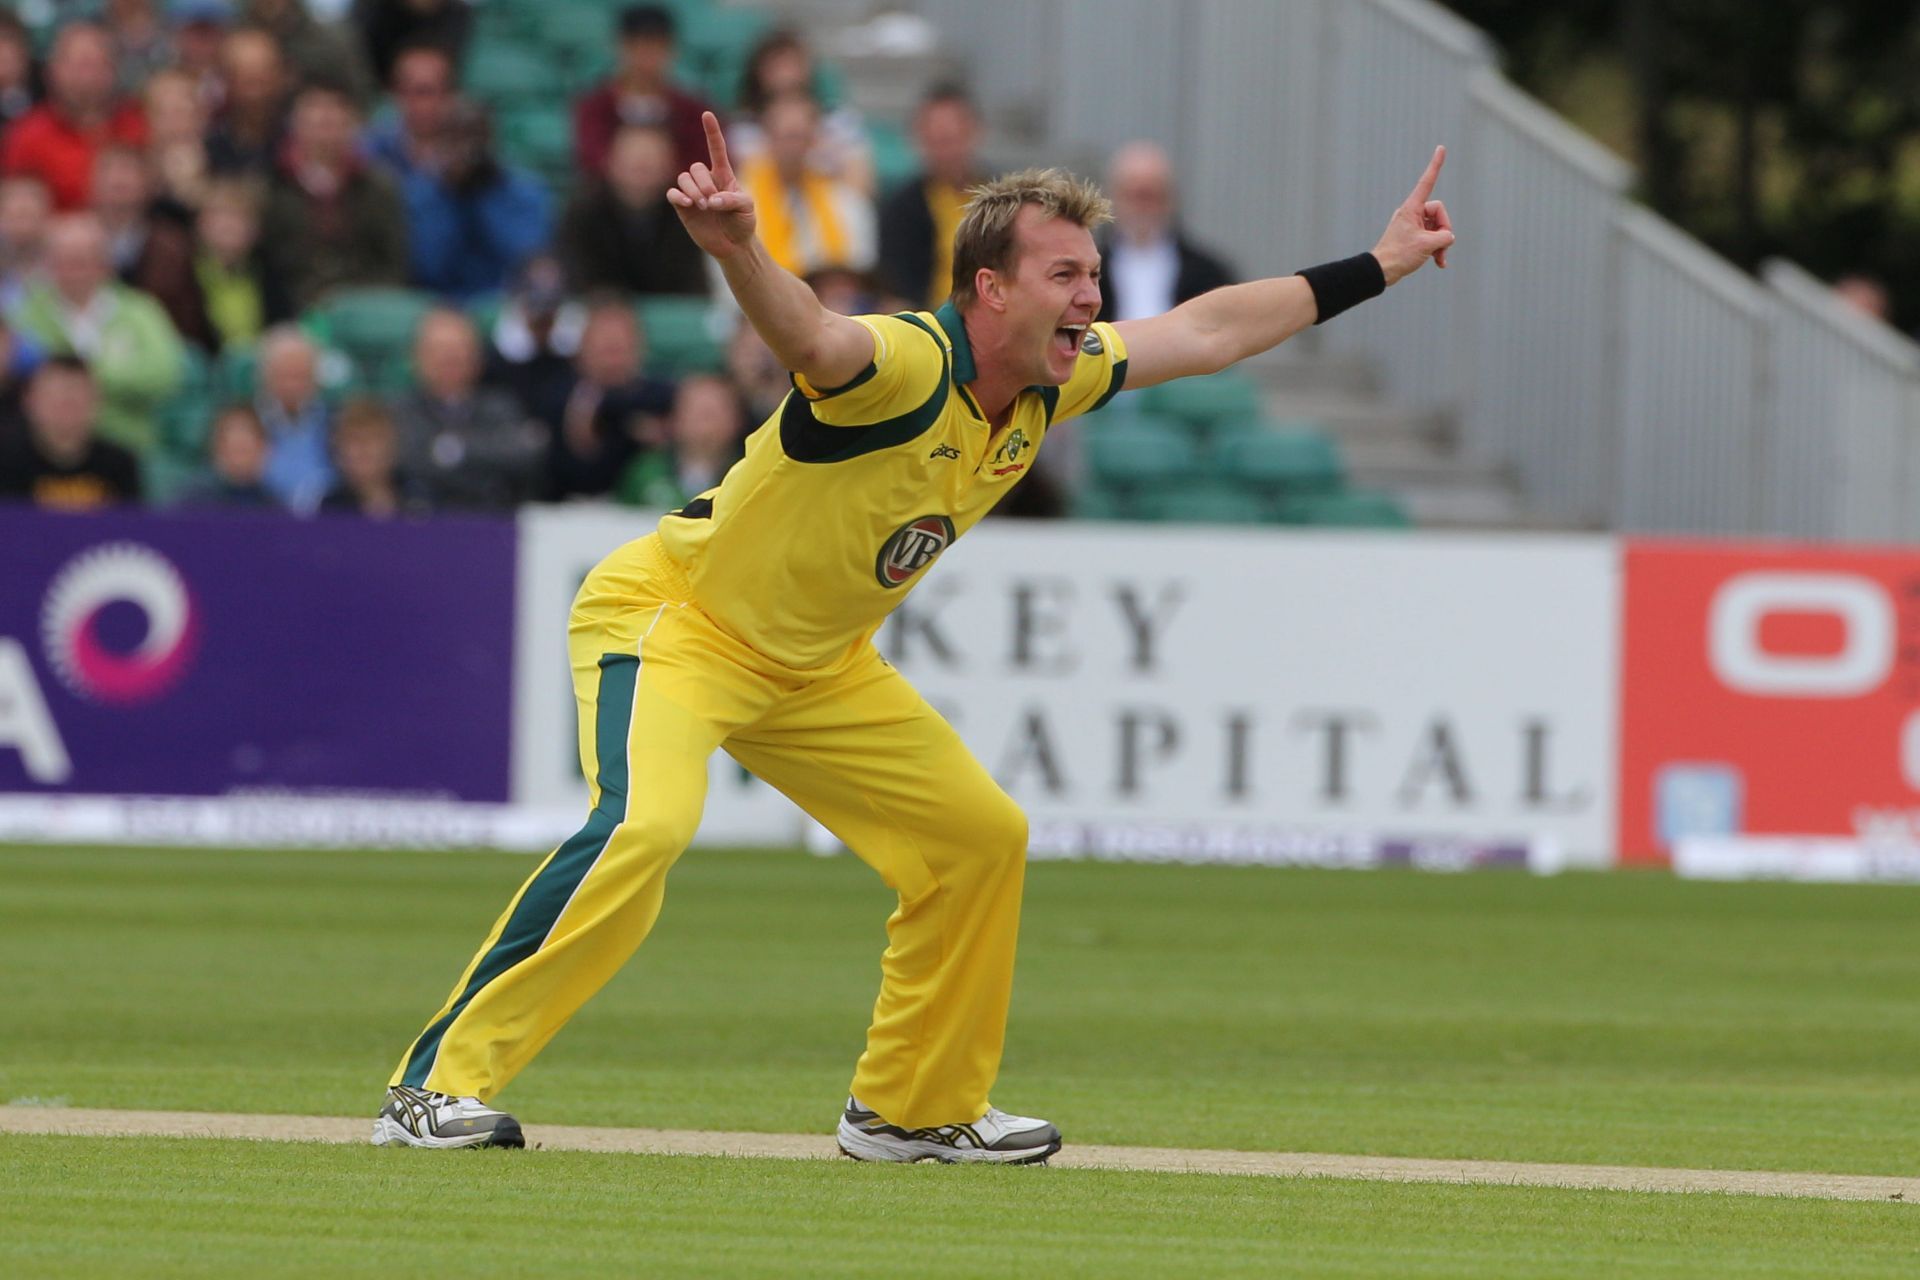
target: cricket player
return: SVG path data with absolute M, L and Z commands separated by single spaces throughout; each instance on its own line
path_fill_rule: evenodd
M 719 123 L 704 116 L 710 164 L 695 163 L 667 194 L 694 240 L 717 261 L 744 315 L 792 374 L 792 389 L 721 482 L 597 565 L 581 587 L 568 620 L 581 756 L 593 805 L 582 828 L 544 860 L 506 907 L 442 1007 L 398 1062 L 372 1141 L 419 1147 L 523 1146 L 522 1127 L 490 1102 L 635 951 L 659 915 L 666 873 L 696 832 L 713 751 L 723 749 L 830 829 L 897 892 L 873 1019 L 837 1131 L 841 1149 L 858 1160 L 1038 1163 L 1062 1145 L 1055 1125 L 991 1106 L 1009 1003 L 1027 847 L 1027 821 L 948 725 L 877 652 L 873 636 L 937 557 L 1020 481 L 1052 424 L 1101 408 L 1120 391 L 1221 370 L 1371 297 L 1446 253 L 1455 238 L 1444 206 L 1431 198 L 1445 150 L 1433 158 L 1371 252 L 1288 276 L 1223 287 L 1150 319 L 1094 324 L 1102 299 L 1093 230 L 1109 218 L 1109 203 L 1094 186 L 1055 170 L 1015 173 L 974 190 L 953 244 L 953 297 L 936 312 L 850 317 L 827 311 L 802 282 L 775 264 L 756 234 L 756 207 L 731 168 Z

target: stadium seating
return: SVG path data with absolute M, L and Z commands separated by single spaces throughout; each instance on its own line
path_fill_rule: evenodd
M 1132 508 L 1137 516 L 1153 520 L 1189 523 L 1224 524 L 1255 524 L 1268 519 L 1268 508 L 1260 497 L 1235 484 L 1215 478 L 1207 478 L 1145 491 L 1137 497 Z
M 465 87 L 476 97 L 501 110 L 519 103 L 538 103 L 552 100 L 556 77 L 553 68 L 538 50 L 499 43 L 476 41 L 469 50 L 463 76 Z
M 316 340 L 343 353 L 351 361 L 356 388 L 388 395 L 405 389 L 410 381 L 413 336 L 420 319 L 435 305 L 431 295 L 400 288 L 361 288 L 336 291 L 302 319 Z
M 653 296 L 639 299 L 635 307 L 647 340 L 649 369 L 667 376 L 679 376 L 696 372 L 717 372 L 725 366 L 724 347 L 714 328 L 713 308 L 704 298 Z
M 1094 486 L 1105 493 L 1116 515 L 1149 518 L 1154 494 L 1184 485 L 1197 474 L 1202 459 L 1189 429 L 1174 421 L 1135 415 L 1102 423 L 1084 436 L 1090 476 Z
M 1284 496 L 1324 494 L 1339 490 L 1344 472 L 1336 447 L 1325 434 L 1309 426 L 1290 424 L 1271 428 L 1240 431 L 1219 442 L 1213 454 L 1214 470 L 1223 479 L 1229 479 L 1251 493 Z
M 867 120 L 867 130 L 872 150 L 877 190 L 884 193 L 892 191 L 920 173 L 920 159 L 912 141 L 902 129 L 883 121 Z
M 1206 377 L 1188 378 L 1160 384 L 1140 392 L 1140 407 L 1143 412 L 1180 420 L 1204 432 L 1222 423 L 1257 421 L 1263 416 L 1259 388 L 1251 378 L 1234 370 Z
M 565 103 L 507 104 L 497 113 L 496 130 L 501 155 L 510 162 L 535 172 L 557 196 L 565 193 L 574 175 L 575 160 L 572 119 Z
M 1283 498 L 1277 507 L 1282 523 L 1337 527 L 1410 528 L 1413 523 L 1403 505 L 1389 493 L 1367 490 L 1348 490 L 1340 492 Z

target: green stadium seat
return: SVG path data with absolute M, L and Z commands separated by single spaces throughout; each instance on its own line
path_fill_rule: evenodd
M 464 86 L 473 96 L 496 106 L 515 103 L 548 101 L 553 97 L 557 76 L 552 64 L 536 50 L 524 46 L 475 45 L 469 52 L 463 76 Z
M 508 107 L 499 113 L 496 126 L 500 153 L 507 161 L 532 171 L 542 179 L 557 198 L 563 198 L 575 176 L 576 163 L 572 120 L 566 105 L 521 106 Z
M 1219 524 L 1258 524 L 1270 519 L 1266 505 L 1257 497 L 1231 484 L 1212 480 L 1201 480 L 1157 488 L 1141 494 L 1135 501 L 1135 507 L 1145 518 L 1165 522 Z
M 741 61 L 772 24 L 770 17 L 759 9 L 706 4 L 697 6 L 678 6 L 678 42 L 681 49 L 695 61 L 708 62 L 731 57 Z
M 154 409 L 159 451 L 167 457 L 197 467 L 203 457 L 212 416 L 222 402 L 209 359 L 196 348 L 185 348 L 185 377 L 176 392 Z
M 570 3 L 554 3 L 550 0 L 544 7 L 538 29 L 533 33 L 539 44 L 551 50 L 584 51 L 597 49 L 610 52 L 617 40 L 616 21 L 613 15 L 599 6 Z
M 646 336 L 649 366 L 671 376 L 699 372 L 717 372 L 725 366 L 725 348 L 713 329 L 713 308 L 705 299 L 673 296 L 651 296 L 638 299 L 634 307 Z
M 1179 423 L 1144 417 L 1134 417 L 1096 424 L 1085 433 L 1084 438 L 1090 473 L 1099 484 L 1128 492 L 1162 484 L 1173 484 L 1195 473 L 1200 456 L 1188 430 Z
M 251 400 L 255 394 L 258 362 L 257 345 L 230 346 L 222 350 L 213 369 L 213 380 L 222 399 L 226 401 Z
M 1339 489 L 1345 472 L 1335 445 L 1326 434 L 1310 427 L 1294 427 L 1238 432 L 1219 442 L 1212 456 L 1214 473 L 1253 491 L 1285 495 L 1331 493 Z
M 410 378 L 412 339 L 419 321 L 435 304 L 431 295 L 402 288 L 374 287 L 335 291 L 302 319 L 317 341 L 344 354 L 353 365 L 352 382 L 360 389 L 388 394 L 405 388 Z
M 1129 514 L 1121 498 L 1110 491 L 1094 486 L 1086 486 L 1072 496 L 1071 514 L 1078 519 L 1117 521 L 1127 519 Z
M 1277 507 L 1279 517 L 1284 523 L 1330 527 L 1403 529 L 1412 527 L 1412 521 L 1403 504 L 1390 494 L 1372 490 L 1348 490 L 1339 493 L 1305 495 L 1283 499 Z
M 1145 390 L 1141 394 L 1144 409 L 1151 413 L 1180 419 L 1204 430 L 1217 423 L 1258 419 L 1263 414 L 1258 386 L 1244 374 L 1230 371 L 1209 376 L 1177 379 Z
M 505 307 L 506 297 L 500 293 L 487 293 L 470 300 L 464 309 L 485 341 L 489 339 Z
M 867 130 L 872 150 L 877 189 L 883 192 L 891 192 L 912 179 L 921 171 L 921 161 L 912 141 L 900 128 L 882 121 L 867 121 Z

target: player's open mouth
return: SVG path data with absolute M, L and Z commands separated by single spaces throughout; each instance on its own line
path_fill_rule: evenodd
M 1082 324 L 1060 326 L 1055 331 L 1054 339 L 1057 348 L 1062 354 L 1071 357 L 1076 354 L 1088 325 Z

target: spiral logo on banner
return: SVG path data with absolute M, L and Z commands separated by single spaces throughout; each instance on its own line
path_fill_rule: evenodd
M 42 636 L 49 662 L 63 683 L 77 696 L 99 703 L 125 706 L 149 702 L 165 693 L 181 679 L 190 665 L 197 637 L 197 618 L 185 583 L 172 564 L 151 548 L 121 541 L 94 548 L 70 560 L 55 577 L 48 590 L 42 613 Z M 128 607 L 144 619 L 144 633 L 134 639 Z M 130 636 L 125 644 L 114 643 L 122 633 Z

